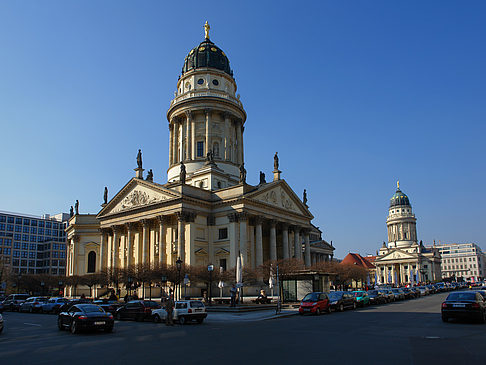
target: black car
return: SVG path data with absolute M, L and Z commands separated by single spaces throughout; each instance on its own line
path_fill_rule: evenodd
M 416 292 L 409 288 L 402 288 L 401 290 L 403 291 L 405 295 L 405 299 L 411 299 L 416 298 Z
M 392 293 L 395 295 L 395 300 L 404 300 L 405 298 L 405 294 L 402 290 L 398 288 L 393 288 L 395 289 L 391 289 Z
M 106 332 L 110 332 L 113 330 L 114 322 L 113 315 L 107 313 L 99 306 L 92 304 L 77 304 L 72 306 L 66 311 L 60 312 L 58 316 L 58 326 L 59 330 L 69 329 L 71 333 L 75 334 L 82 330 L 98 330 L 102 329 Z
M 370 299 L 370 304 L 380 304 L 387 303 L 387 299 L 384 294 L 384 293 L 378 290 L 369 290 L 368 293 L 368 295 Z
M 129 319 L 133 319 L 138 321 L 142 321 L 146 319 L 152 319 L 152 310 L 161 308 L 160 304 L 154 301 L 146 300 L 135 300 L 129 302 L 116 310 L 116 314 L 115 315 L 117 320 Z
M 330 301 L 331 307 L 334 310 L 344 311 L 344 309 L 356 309 L 357 305 L 357 301 L 352 292 L 338 291 L 333 291 L 335 292 L 330 292 L 328 296 Z
M 449 294 L 445 301 L 442 304 L 441 312 L 443 321 L 446 322 L 451 318 L 471 318 L 477 320 L 483 324 L 486 320 L 486 303 L 483 297 L 480 293 L 473 291 L 463 291 L 461 292 L 456 292 Z

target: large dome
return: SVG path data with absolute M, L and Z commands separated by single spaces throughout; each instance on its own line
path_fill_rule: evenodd
M 408 196 L 401 191 L 398 187 L 395 193 L 390 200 L 390 207 L 399 206 L 411 206 L 410 203 Z
M 233 72 L 230 68 L 228 59 L 224 52 L 217 46 L 207 38 L 196 47 L 192 49 L 186 57 L 182 71 L 182 75 L 187 72 L 201 68 L 214 68 L 222 71 L 233 77 Z

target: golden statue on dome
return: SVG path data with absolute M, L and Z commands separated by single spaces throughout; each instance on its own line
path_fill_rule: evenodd
M 400 183 L 398 179 L 397 182 L 397 189 L 400 189 Z
M 209 36 L 210 24 L 209 26 L 208 22 L 207 20 L 204 26 L 205 34 L 205 39 L 208 39 L 209 41 Z

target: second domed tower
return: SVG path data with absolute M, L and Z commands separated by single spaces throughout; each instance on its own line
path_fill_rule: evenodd
M 187 171 L 185 183 L 209 190 L 215 190 L 238 184 L 240 171 L 239 166 L 244 163 L 243 133 L 246 113 L 236 93 L 237 87 L 228 59 L 224 52 L 209 39 L 209 26 L 206 21 L 205 30 L 205 39 L 186 56 L 175 94 L 167 114 L 170 132 L 170 141 L 168 182 L 179 182 L 182 163 Z
M 388 248 L 405 248 L 417 243 L 416 222 L 408 196 L 400 190 L 399 182 L 397 182 L 397 190 L 390 200 L 389 213 L 387 218 L 388 240 Z

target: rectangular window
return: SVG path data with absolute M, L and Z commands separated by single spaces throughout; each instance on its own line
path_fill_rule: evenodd
M 37 226 L 37 221 L 35 220 L 31 220 L 31 226 Z
M 11 253 L 11 248 L 4 248 L 4 255 L 10 255 Z
M 11 224 L 7 224 L 7 231 L 13 232 L 14 228 L 15 227 Z
M 202 141 L 198 141 L 197 144 L 197 157 L 203 157 L 204 155 L 204 142 Z
M 43 228 L 39 228 L 38 230 L 38 234 L 40 235 L 44 235 L 44 229 Z
M 0 238 L 0 246 L 3 245 L 3 238 Z
M 15 220 L 15 224 L 20 225 L 22 225 L 22 218 L 16 218 Z
M 29 249 L 33 251 L 35 251 L 37 247 L 37 245 L 32 243 L 29 245 Z
M 5 231 L 6 225 L 2 223 L 0 223 L 0 231 Z
M 39 221 L 38 223 L 38 227 L 44 227 L 44 221 Z
M 20 251 L 14 251 L 13 253 L 13 257 L 20 257 Z
M 65 258 L 65 252 L 60 252 L 59 254 L 59 258 Z
M 10 247 L 12 244 L 12 240 L 10 239 L 5 238 L 4 241 L 4 245 Z
M 14 249 L 20 249 L 20 242 L 14 242 Z
M 36 258 L 36 253 L 34 252 L 29 252 L 29 258 L 34 259 Z
M 6 221 L 6 216 L 0 215 L 0 222 L 1 222 L 5 223 Z
M 36 241 L 36 236 L 30 236 L 30 241 L 32 242 L 36 242 L 37 240 Z
M 23 233 L 29 233 L 30 228 L 25 226 L 23 228 Z
M 18 233 L 22 232 L 22 227 L 18 225 L 16 225 L 15 228 L 15 232 L 20 232 Z
M 28 256 L 28 252 L 24 251 L 21 252 L 21 257 L 23 258 L 27 258 Z
M 8 217 L 7 219 L 7 223 L 12 223 L 13 225 L 14 221 L 14 217 Z
M 27 260 L 21 260 L 21 266 L 27 266 Z
M 48 228 L 52 228 L 52 226 L 51 222 L 46 222 L 45 227 Z
M 30 225 L 30 220 L 28 219 L 24 219 L 23 222 L 24 225 Z
M 219 229 L 219 238 L 220 240 L 227 239 L 228 237 L 228 229 L 226 228 L 223 228 Z
M 29 237 L 30 239 L 29 235 L 25 235 L 25 233 L 22 237 L 22 240 L 27 242 L 28 240 L 29 242 Z
M 22 243 L 22 250 L 28 250 L 28 243 Z
M 226 272 L 227 267 L 226 266 L 226 259 L 220 259 L 220 266 L 224 272 L 225 270 Z
M 45 233 L 45 235 L 50 236 L 51 236 L 51 230 L 46 228 Z

